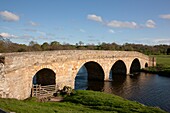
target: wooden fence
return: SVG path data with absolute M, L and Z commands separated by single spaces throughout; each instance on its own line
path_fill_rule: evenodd
M 57 87 L 56 89 L 56 85 L 48 85 L 44 86 L 38 85 L 33 85 L 32 90 L 32 97 L 41 97 L 52 96 L 53 94 L 54 92 L 55 94 Z

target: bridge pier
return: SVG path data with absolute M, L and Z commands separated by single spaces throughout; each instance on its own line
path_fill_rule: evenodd
M 109 79 L 110 71 L 108 70 L 106 70 L 105 73 L 104 81 L 109 81 Z

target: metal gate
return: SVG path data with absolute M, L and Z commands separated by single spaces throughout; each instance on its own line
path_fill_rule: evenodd
M 33 85 L 32 90 L 32 97 L 41 97 L 52 96 L 53 94 L 54 92 L 55 94 L 57 87 L 56 89 L 56 85 L 49 85 L 43 86 L 36 84 L 38 85 Z

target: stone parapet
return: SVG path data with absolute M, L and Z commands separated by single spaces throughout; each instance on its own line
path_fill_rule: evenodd
M 134 51 L 109 51 L 91 50 L 61 50 L 57 51 L 50 51 L 32 52 L 8 53 L 0 54 L 1 57 L 4 57 L 5 69 L 6 72 L 10 72 L 11 71 L 16 70 L 19 68 L 26 67 L 34 65 L 43 64 L 43 63 L 60 62 L 77 60 L 88 59 L 103 59 L 108 58 L 125 57 L 135 57 L 144 59 L 148 60 L 149 58 L 149 57 L 141 53 Z

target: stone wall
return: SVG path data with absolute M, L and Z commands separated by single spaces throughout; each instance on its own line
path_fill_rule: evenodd
M 57 62 L 61 61 L 76 60 L 94 58 L 92 59 L 99 58 L 107 58 L 124 57 L 135 57 L 144 59 L 148 60 L 148 56 L 145 55 L 141 53 L 133 51 L 107 51 L 83 50 L 64 50 L 62 51 L 52 51 L 34 52 L 14 53 L 10 53 L 2 54 L 0 56 L 5 56 L 5 63 L 6 67 L 5 70 L 8 71 L 6 72 L 15 70 L 19 68 L 26 67 L 38 64 L 45 63 Z
M 4 73 L 5 75 L 4 70 L 4 64 L 2 63 L 0 63 L 0 98 L 3 97 L 4 93 L 3 95 L 4 91 L 4 86 L 5 78 Z

